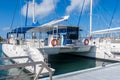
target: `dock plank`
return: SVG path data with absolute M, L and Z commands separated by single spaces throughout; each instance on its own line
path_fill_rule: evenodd
M 71 74 L 73 73 L 63 76 L 65 75 L 58 77 L 54 78 L 54 80 L 120 80 L 120 63 L 116 63 L 118 64 L 110 65 L 112 66 L 100 67 L 95 69 L 95 68 L 90 70 L 90 68 L 87 72 L 87 69 L 84 73 L 84 71 L 82 72 L 78 72 Z
M 120 63 L 113 63 L 115 64 L 108 65 L 104 67 L 100 66 L 101 67 L 92 68 L 85 70 L 73 72 L 69 73 L 56 76 L 53 77 L 53 80 L 120 80 Z M 42 80 L 46 80 L 48 79 L 44 79 Z

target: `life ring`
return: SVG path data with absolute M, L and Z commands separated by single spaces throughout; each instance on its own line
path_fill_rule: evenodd
M 54 38 L 51 40 L 52 47 L 53 46 L 57 46 L 58 44 L 58 40 Z
M 84 40 L 84 45 L 88 45 L 89 44 L 89 40 L 87 39 Z

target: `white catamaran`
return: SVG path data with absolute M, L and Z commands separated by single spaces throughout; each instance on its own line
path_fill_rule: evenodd
M 68 16 L 64 16 L 64 17 L 58 20 L 55 20 L 43 25 L 34 27 L 19 27 L 11 30 L 11 31 L 7 33 L 7 43 L 5 43 L 2 45 L 2 49 L 4 53 L 7 57 L 27 56 L 28 56 L 34 60 L 35 61 L 45 61 L 46 55 L 56 54 L 63 53 L 71 53 L 80 54 L 80 52 L 89 52 L 91 45 L 89 45 L 89 39 L 84 39 L 84 41 L 79 39 L 79 31 L 80 31 L 79 27 L 75 26 L 56 26 L 55 24 L 66 20 L 70 17 Z M 25 62 L 27 60 L 13 60 L 17 63 Z M 32 72 L 35 70 L 31 67 L 27 67 L 26 69 L 31 72 Z M 26 38 L 27 33 L 28 35 L 32 34 L 30 39 Z M 36 66 L 36 71 L 41 67 L 37 66 Z M 42 37 L 42 35 L 46 35 L 46 37 Z M 33 24 L 34 22 L 34 17 L 33 18 Z M 33 4 L 34 4 L 34 0 L 33 0 Z M 20 36 L 22 35 L 23 37 Z M 43 72 L 46 73 L 48 72 Z M 34 14 L 32 15 L 34 16 Z

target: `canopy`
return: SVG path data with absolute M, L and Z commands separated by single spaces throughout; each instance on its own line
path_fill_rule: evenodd
M 54 29 L 64 29 L 68 27 L 79 27 L 77 26 L 40 26 L 33 28 L 27 31 L 30 32 L 48 32 L 53 30 Z M 80 31 L 82 31 L 81 28 Z
M 25 33 L 29 30 L 35 27 L 18 27 L 20 28 L 16 28 L 12 30 L 9 32 L 8 33 L 8 34 L 13 33 Z

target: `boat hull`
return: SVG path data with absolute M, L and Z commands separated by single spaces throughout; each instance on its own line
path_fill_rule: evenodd
M 42 48 L 38 48 L 41 53 L 44 54 L 51 55 L 55 54 L 59 54 L 60 48 L 61 47 L 44 47 Z
M 60 53 L 72 53 L 76 54 L 77 52 L 77 54 L 83 52 L 84 53 L 85 52 L 89 52 L 91 48 L 91 46 L 87 45 L 88 46 L 82 45 L 84 46 L 72 46 L 74 47 L 70 46 L 62 47 L 60 49 Z
M 99 47 L 95 45 L 93 46 L 92 46 L 89 52 L 77 54 L 78 55 L 86 57 L 96 58 L 101 59 L 107 60 L 120 61 L 120 55 L 113 55 L 115 54 L 109 51 L 111 50 L 107 50 L 107 48 L 102 47 L 102 50 L 99 45 Z M 103 50 L 103 48 L 104 48 L 104 49 Z

